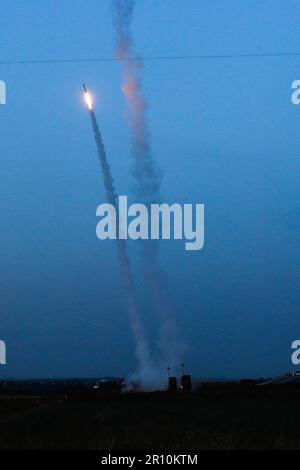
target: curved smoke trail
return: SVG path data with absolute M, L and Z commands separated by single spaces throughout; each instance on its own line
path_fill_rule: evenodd
M 136 343 L 136 354 L 140 365 L 139 378 L 142 385 L 147 386 L 147 383 L 151 378 L 153 371 L 148 344 L 140 321 L 133 279 L 130 267 L 130 262 L 128 256 L 126 245 L 126 240 L 117 238 L 117 245 L 118 257 L 121 273 L 122 282 L 125 295 L 125 300 L 131 326 Z M 118 205 L 117 195 L 114 187 L 114 183 L 110 167 L 108 163 L 102 138 L 94 110 L 89 109 L 96 144 L 102 172 L 107 200 L 111 204 L 117 209 Z
M 143 66 L 142 61 L 133 55 L 133 42 L 130 29 L 135 2 L 131 0 L 113 0 L 114 25 L 116 34 L 115 56 L 122 66 L 123 80 L 122 91 L 126 98 L 126 116 L 131 131 L 132 143 L 132 151 L 134 159 L 133 173 L 136 183 L 135 192 L 137 197 L 146 205 L 160 201 L 160 175 L 151 154 L 150 140 L 146 114 L 147 103 L 141 91 L 141 73 Z M 158 245 L 156 241 L 141 241 L 141 251 L 145 276 L 153 298 L 155 308 L 160 316 L 160 344 L 166 363 L 173 367 L 177 367 L 183 352 L 183 346 L 178 334 L 177 329 L 166 291 L 166 278 L 158 263 Z

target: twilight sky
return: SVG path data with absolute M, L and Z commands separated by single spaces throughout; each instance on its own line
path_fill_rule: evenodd
M 187 348 L 184 361 L 192 375 L 217 377 L 268 376 L 293 370 L 290 360 L 292 340 L 299 338 L 300 270 L 299 254 L 300 228 L 299 174 L 300 170 L 300 106 L 291 105 L 291 81 L 300 78 L 300 57 L 289 57 L 151 61 L 145 63 L 143 86 L 149 105 L 148 115 L 154 156 L 164 174 L 162 189 L 164 203 L 205 203 L 205 248 L 199 252 L 185 251 L 183 241 L 162 241 L 161 246 L 161 264 L 169 275 L 169 288 L 176 318 Z M 96 97 L 95 108 L 102 131 L 118 192 L 132 197 L 132 183 L 129 132 L 124 117 L 124 101 L 120 88 L 120 66 L 114 62 L 18 65 L 0 65 L 0 78 L 7 84 L 7 104 L 0 107 L 0 203 L 1 209 L 0 338 L 7 343 L 7 366 L 0 366 L 0 377 L 125 375 L 135 368 L 134 346 L 123 302 L 114 241 L 98 241 L 95 234 L 96 208 L 105 198 L 89 117 L 82 100 L 82 82 L 86 83 Z M 299 3 L 293 0 L 238 1 L 232 0 L 137 0 L 132 28 L 136 51 L 142 56 L 173 56 L 208 54 L 235 54 L 300 52 Z M 114 41 L 110 0 L 63 0 L 55 2 L 43 0 L 2 0 L 0 15 L 0 60 L 21 60 L 112 57 Z M 148 293 L 143 286 L 135 242 L 130 244 L 143 315 L 152 345 L 156 350 L 157 318 L 153 315 Z

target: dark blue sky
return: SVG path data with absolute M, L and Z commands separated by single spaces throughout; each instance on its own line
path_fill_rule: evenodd
M 279 57 L 145 62 L 144 90 L 149 102 L 149 123 L 154 157 L 163 171 L 163 198 L 165 202 L 205 203 L 206 229 L 205 248 L 198 252 L 185 252 L 183 242 L 166 241 L 162 243 L 161 262 L 167 272 L 177 321 L 187 346 L 185 361 L 189 371 L 198 376 L 272 375 L 290 370 L 290 343 L 299 337 L 300 264 L 299 259 L 300 223 L 299 175 L 300 165 L 300 108 L 291 104 L 291 82 L 300 78 L 300 57 Z M 83 64 L 0 65 L 0 79 L 7 83 L 7 104 L 0 107 L 1 136 L 0 145 L 1 170 L 0 203 L 1 207 L 0 338 L 7 342 L 9 364 L 0 367 L 0 376 L 124 375 L 135 367 L 132 339 L 123 303 L 114 242 L 100 242 L 95 235 L 97 205 L 105 200 L 96 152 L 87 111 L 82 102 L 82 82 L 86 82 L 96 96 L 96 110 L 119 193 L 130 195 L 132 185 L 129 134 L 124 117 L 124 101 L 120 89 L 120 67 L 114 62 Z M 163 1 L 137 1 L 132 28 L 137 52 L 143 56 L 256 53 L 300 51 L 299 2 L 274 0 L 256 1 L 215 0 Z M 110 0 L 6 1 L 1 2 L 0 27 L 0 60 L 112 57 L 113 52 Z M 149 334 L 155 347 L 157 322 L 149 308 L 148 295 L 140 281 L 138 260 L 134 259 L 140 297 Z

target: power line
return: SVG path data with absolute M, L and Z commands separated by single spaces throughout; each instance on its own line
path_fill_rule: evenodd
M 223 54 L 201 55 L 192 55 L 170 56 L 152 56 L 129 58 L 121 58 L 122 61 L 163 61 L 194 60 L 217 59 L 261 58 L 284 57 L 300 57 L 300 52 L 285 52 L 281 53 L 259 53 L 237 54 Z M 110 57 L 103 57 L 101 58 L 79 58 L 69 59 L 65 58 L 59 59 L 48 59 L 26 60 L 0 60 L 0 65 L 13 65 L 32 64 L 77 63 L 89 63 L 112 62 L 116 62 L 117 59 Z

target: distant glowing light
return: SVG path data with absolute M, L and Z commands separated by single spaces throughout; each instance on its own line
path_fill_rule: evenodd
M 85 92 L 84 95 L 85 100 L 87 105 L 90 111 L 91 110 L 93 109 L 93 103 L 92 98 L 89 92 Z

